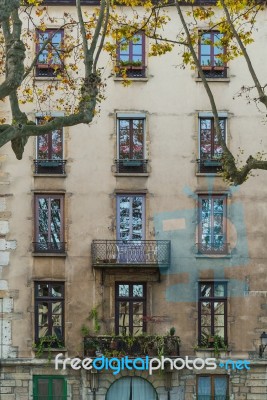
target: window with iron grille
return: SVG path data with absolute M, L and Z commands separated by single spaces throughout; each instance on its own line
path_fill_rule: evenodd
M 218 282 L 199 282 L 198 305 L 198 328 L 199 326 L 198 341 L 200 346 L 213 347 L 214 339 L 215 335 L 217 338 L 217 342 L 222 345 L 227 344 L 227 283 L 218 281 Z
M 218 172 L 221 168 L 221 158 L 223 154 L 223 149 L 219 141 L 218 136 L 216 133 L 214 119 L 213 117 L 208 117 L 201 116 L 199 119 L 199 168 L 199 172 L 208 173 L 214 173 Z M 227 120 L 224 116 L 224 118 L 219 118 L 219 123 L 223 140 L 225 141 L 226 137 L 226 124 Z
M 198 375 L 197 378 L 197 400 L 229 400 L 229 381 L 227 375 Z
M 225 53 L 225 49 L 222 44 L 221 41 L 223 37 L 222 33 L 211 31 L 213 32 L 206 32 L 200 33 L 199 52 L 199 59 L 203 72 L 207 78 L 223 78 L 227 77 L 227 68 L 225 63 L 221 58 Z
M 64 222 L 63 211 L 64 195 L 58 194 L 35 194 L 35 233 L 34 252 L 65 252 L 64 233 Z
M 199 195 L 198 202 L 199 223 L 198 224 L 198 253 L 203 254 L 228 254 L 227 233 L 226 221 L 227 211 L 227 195 Z
M 129 40 L 125 38 L 121 40 L 119 44 L 118 43 L 117 58 L 118 76 L 122 76 L 125 72 L 127 77 L 132 78 L 145 77 L 145 36 L 143 32 L 141 32 L 136 34 Z
M 136 335 L 141 334 L 146 331 L 146 328 L 144 318 L 146 314 L 146 285 L 143 283 L 116 283 L 115 292 L 115 329 L 117 335 Z
M 35 282 L 35 339 L 37 344 L 42 338 L 47 338 L 51 339 L 51 347 L 57 348 L 64 343 L 64 283 L 60 282 L 42 282 Z
M 38 30 L 36 32 L 36 53 L 39 54 L 38 57 L 36 67 L 36 76 L 41 77 L 51 77 L 56 76 L 59 71 L 62 70 L 63 65 L 62 61 L 63 57 L 62 53 L 63 41 L 63 30 L 55 29 L 48 29 L 44 31 Z M 47 40 L 47 44 L 42 51 L 42 48 Z

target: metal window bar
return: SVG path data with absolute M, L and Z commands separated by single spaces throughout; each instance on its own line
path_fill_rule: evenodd
M 64 253 L 66 249 L 66 243 L 64 242 L 33 242 L 33 249 L 34 253 Z
M 35 172 L 35 174 L 65 174 L 65 168 L 66 160 L 46 159 L 47 160 L 40 159 L 36 159 L 38 160 L 34 160 Z
M 116 168 L 116 172 L 119 173 L 147 173 L 147 168 L 148 160 L 144 159 L 116 159 L 115 162 Z
M 204 160 L 198 159 L 197 162 L 197 172 L 200 173 L 217 173 L 221 171 L 222 169 L 222 164 L 220 160 Z
M 230 254 L 230 244 L 228 243 L 223 243 L 196 243 L 197 254 L 215 254 L 213 255 L 219 254 L 223 254 L 227 255 Z

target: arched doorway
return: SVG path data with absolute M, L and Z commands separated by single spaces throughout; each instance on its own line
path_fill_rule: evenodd
M 106 400 L 158 400 L 158 397 L 156 391 L 150 382 L 142 378 L 138 377 L 123 377 L 114 382 L 110 387 L 106 395 Z

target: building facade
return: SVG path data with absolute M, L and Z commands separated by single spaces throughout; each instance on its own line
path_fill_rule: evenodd
M 178 68 L 179 59 L 174 51 L 156 59 L 148 56 L 151 41 L 140 33 L 126 45 L 119 47 L 117 56 L 132 84 L 124 88 L 120 74 L 111 76 L 113 66 L 107 54 L 102 55 L 101 63 L 106 80 L 106 100 L 101 103 L 101 110 L 91 124 L 66 128 L 29 140 L 22 161 L 17 161 L 8 144 L 1 149 L 0 244 L 0 398 L 7 400 L 81 399 L 112 400 L 120 396 L 122 400 L 156 399 L 161 400 L 267 400 L 267 360 L 264 353 L 259 354 L 260 337 L 267 325 L 266 276 L 267 251 L 266 246 L 266 174 L 262 170 L 240 187 L 231 187 L 219 176 L 222 151 L 215 134 L 213 117 L 203 84 L 194 70 Z M 199 47 L 199 57 L 216 99 L 224 137 L 233 153 L 253 154 L 266 145 L 265 128 L 260 111 L 244 98 L 234 97 L 243 85 L 251 81 L 242 58 L 238 58 L 225 65 L 216 59 L 219 49 L 206 42 L 216 43 L 219 33 L 206 33 Z M 142 360 L 131 370 L 126 368 L 115 375 L 111 367 L 102 371 L 71 368 L 70 360 L 56 370 L 54 359 L 60 353 L 62 358 L 107 357 L 170 358 L 164 370 L 157 369 L 157 359 L 153 365 L 153 374 L 141 369 Z M 267 13 L 263 11 L 258 17 L 255 39 L 249 50 L 260 76 L 265 76 L 264 61 Z M 64 10 L 75 13 L 75 7 L 67 2 L 48 3 L 49 11 L 56 17 L 44 33 L 50 35 L 61 26 Z M 44 53 L 38 60 L 34 78 L 39 85 L 47 85 L 54 76 L 48 54 Z M 172 22 L 166 28 L 166 35 L 175 36 L 179 22 L 176 10 L 173 6 L 169 11 Z M 210 370 L 199 361 L 190 366 L 197 359 L 216 358 L 216 369 Z M 34 121 L 43 118 L 31 103 L 24 106 Z M 10 116 L 8 103 L 1 103 L 1 116 Z M 60 31 L 53 38 L 54 47 L 58 46 L 64 32 Z M 171 362 L 178 358 L 177 368 L 171 371 Z M 36 48 L 33 44 L 29 57 L 33 56 Z M 186 356 L 191 363 L 183 367 Z M 38 32 L 40 44 L 44 36 Z

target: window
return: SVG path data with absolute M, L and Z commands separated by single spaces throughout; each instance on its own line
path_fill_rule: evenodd
M 131 117 L 124 117 L 123 114 L 118 114 L 117 122 L 118 136 L 118 149 L 117 172 L 126 173 L 140 173 L 147 172 L 147 160 L 144 160 L 144 140 L 145 120 L 145 116 L 137 117 L 133 116 Z
M 228 380 L 228 376 L 224 375 L 201 375 L 197 377 L 197 400 L 229 400 Z
M 221 56 L 225 54 L 225 48 L 221 45 L 221 41 L 223 37 L 223 34 L 216 32 L 210 32 L 206 33 L 202 33 L 201 36 L 199 46 L 199 59 L 202 69 L 204 73 L 207 78 L 224 78 L 228 75 L 226 74 L 227 70 L 226 65 L 222 59 Z
M 199 172 L 206 173 L 214 173 L 218 172 L 221 168 L 221 159 L 223 152 L 222 146 L 219 143 L 218 137 L 215 131 L 214 117 L 201 116 L 199 119 L 199 127 L 200 137 L 199 141 L 200 145 L 200 149 Z M 226 138 L 226 119 L 224 116 L 223 118 L 219 118 L 219 122 L 222 135 L 224 142 Z
M 37 55 L 40 51 L 40 53 L 37 60 L 36 71 L 36 76 L 41 77 L 51 77 L 56 76 L 58 71 L 63 67 L 61 50 L 63 43 L 63 31 L 56 29 L 49 29 L 44 31 L 36 30 L 37 42 L 36 49 Z M 42 46 L 48 39 L 48 42 L 43 51 L 41 51 Z
M 223 282 L 199 282 L 199 292 L 198 296 L 199 300 L 198 305 L 199 308 L 198 313 L 199 336 L 198 340 L 200 346 L 209 347 L 213 347 L 213 343 L 212 341 L 215 335 L 220 338 L 222 345 L 227 343 L 227 283 Z
M 65 161 L 63 161 L 63 129 L 56 129 L 51 132 L 46 134 L 37 136 L 37 140 L 36 144 L 37 146 L 36 150 L 35 171 L 36 174 L 65 174 Z M 42 119 L 38 117 L 37 122 L 38 124 L 42 124 Z
M 64 283 L 58 282 L 35 282 L 35 339 L 37 344 L 41 338 L 50 337 L 48 338 L 54 337 L 54 343 L 52 340 L 51 346 L 56 348 L 63 344 L 64 340 Z
M 141 334 L 146 331 L 146 328 L 144 318 L 146 314 L 146 287 L 144 283 L 117 283 L 115 289 L 116 291 L 115 296 L 116 300 L 115 309 L 115 329 L 117 335 L 136 335 Z
M 125 194 L 123 195 L 117 195 L 117 239 L 122 241 L 133 240 L 141 240 L 145 238 L 145 195 L 133 195 Z
M 57 194 L 39 194 L 35 196 L 35 234 L 34 251 L 37 252 L 59 253 L 65 251 L 63 218 L 63 206 L 64 196 Z
M 113 383 L 108 390 L 105 400 L 117 400 L 119 396 L 119 398 L 125 400 L 138 400 L 142 399 L 151 400 L 158 400 L 158 396 L 156 391 L 150 382 L 140 377 L 132 376 L 134 377 L 124 377 L 120 378 Z
M 119 42 L 117 57 L 119 71 L 118 76 L 122 76 L 125 70 L 127 78 L 134 78 L 145 77 L 145 37 L 144 33 L 135 34 L 131 40 L 123 39 Z
M 227 254 L 229 249 L 228 248 L 228 244 L 226 242 L 226 195 L 201 195 L 198 202 L 199 212 L 198 237 L 199 235 L 198 252 L 201 254 Z
M 65 378 L 61 376 L 33 376 L 33 400 L 67 400 L 67 386 Z

